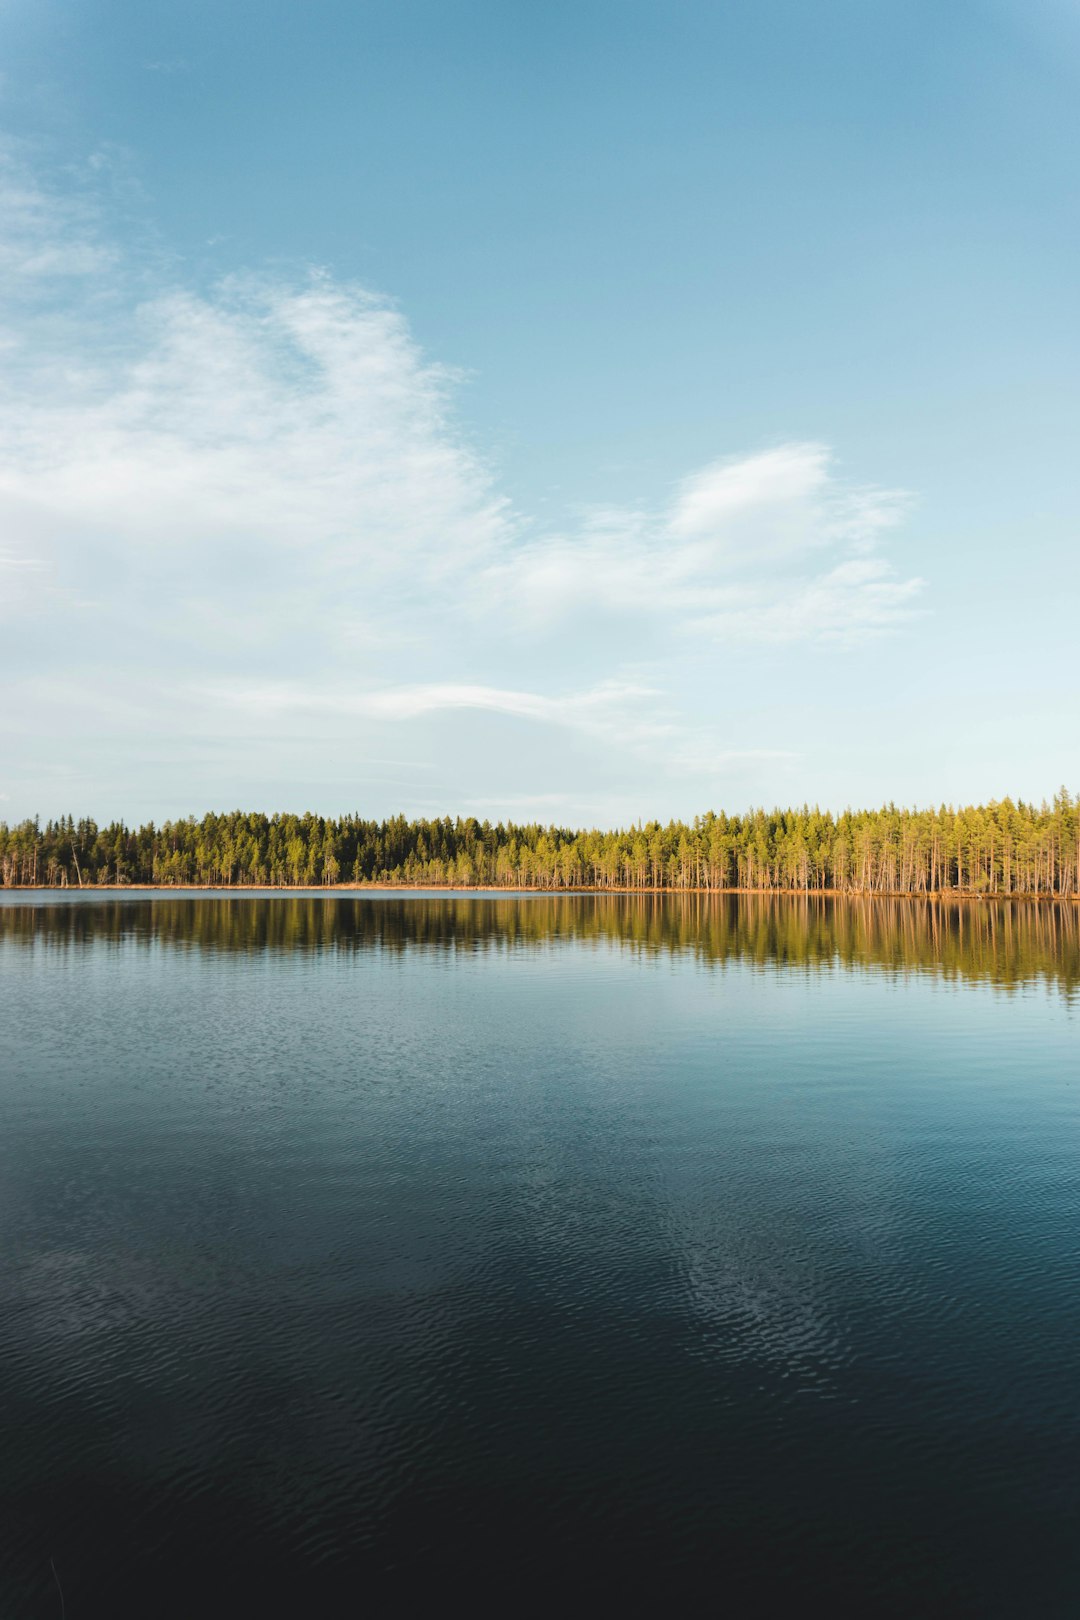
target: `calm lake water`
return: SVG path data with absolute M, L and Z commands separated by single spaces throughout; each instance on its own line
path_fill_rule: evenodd
M 498 1610 L 588 1603 L 744 1614 L 1075 1615 L 1080 1612 L 1080 922 L 1076 908 L 662 898 L 314 896 L 52 896 L 0 893 L 0 1614 L 42 1616 L 68 1616 L 410 1613 L 432 1592 Z

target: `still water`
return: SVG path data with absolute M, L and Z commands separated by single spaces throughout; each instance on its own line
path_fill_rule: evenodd
M 410 1612 L 460 1595 L 475 1609 L 630 1606 L 743 1614 L 1076 1615 L 1080 1610 L 1080 922 L 1076 908 L 670 897 L 38 896 L 0 895 L 0 1613 L 67 1617 Z

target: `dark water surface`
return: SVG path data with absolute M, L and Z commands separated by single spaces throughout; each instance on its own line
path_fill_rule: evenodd
M 529 1611 L 537 1602 L 730 1614 L 1073 1615 L 1080 1613 L 1080 953 L 1077 909 L 683 898 L 57 897 L 0 896 L 0 1615 L 59 1616 L 54 1560 L 69 1619 L 160 1615 L 426 1613 L 459 1595 L 475 1609 Z

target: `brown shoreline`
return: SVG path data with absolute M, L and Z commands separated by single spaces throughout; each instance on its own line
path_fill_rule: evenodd
M 587 886 L 560 888 L 488 887 L 481 885 L 426 885 L 367 882 L 326 885 L 230 885 L 141 883 L 68 885 L 12 884 L 0 885 L 0 895 L 6 892 L 54 894 L 82 893 L 106 896 L 145 893 L 177 893 L 315 896 L 375 892 L 423 895 L 474 895 L 482 898 L 540 896 L 755 896 L 804 901 L 819 899 L 850 900 L 891 900 L 980 903 L 1016 901 L 1044 904 L 1080 904 L 1080 894 L 1055 895 L 1018 891 L 1007 893 L 977 893 L 969 891 L 859 891 L 815 888 L 807 890 L 733 887 L 599 887 Z

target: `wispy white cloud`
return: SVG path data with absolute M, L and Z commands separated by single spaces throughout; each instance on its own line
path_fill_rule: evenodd
M 502 689 L 490 686 L 447 683 L 420 684 L 353 693 L 337 690 L 328 692 L 292 686 L 232 690 L 233 700 L 250 707 L 265 709 L 296 709 L 351 714 L 393 721 L 453 710 L 475 710 L 500 713 L 547 723 L 577 724 L 598 713 L 624 707 L 629 701 L 654 695 L 651 689 L 610 681 L 594 689 L 561 697 L 550 697 L 530 692 Z
M 669 531 L 676 536 L 714 538 L 724 535 L 733 519 L 749 511 L 775 511 L 821 495 L 829 483 L 828 450 L 818 444 L 792 444 L 746 457 L 717 461 L 683 480 L 668 518 Z
M 464 563 L 505 537 L 507 502 L 494 493 L 484 468 L 446 425 L 446 375 L 423 361 L 400 314 L 381 299 L 316 278 L 297 291 L 254 283 L 223 286 L 213 301 L 175 292 L 142 305 L 135 314 L 126 355 L 90 350 L 49 386 L 50 357 L 35 353 L 9 376 L 2 396 L 0 493 L 35 509 L 54 531 L 69 534 L 74 520 L 85 535 L 129 545 L 135 562 L 160 562 L 179 538 L 191 546 L 214 545 L 219 562 L 282 551 L 329 575 L 401 575 L 418 551 L 433 576 Z
M 770 642 L 863 640 L 897 628 L 911 616 L 924 583 L 920 578 L 898 579 L 892 566 L 882 559 L 854 557 L 811 579 L 784 582 L 770 588 L 752 587 L 743 591 L 733 603 L 701 618 L 700 627 L 723 639 Z
M 98 208 L 87 190 L 49 184 L 30 160 L 25 145 L 0 133 L 0 282 L 8 299 L 29 292 L 40 296 L 44 284 L 81 279 L 107 271 L 116 261 L 116 250 L 103 235 Z
M 600 510 L 591 513 L 573 535 L 537 536 L 497 563 L 489 582 L 500 605 L 536 622 L 557 620 L 582 609 L 665 622 L 671 634 L 707 634 L 737 640 L 811 640 L 876 634 L 897 627 L 910 613 L 923 584 L 918 578 L 899 579 L 886 559 L 870 555 L 901 519 L 910 500 L 901 492 L 849 486 L 837 477 L 831 452 L 823 445 L 795 444 L 714 464 L 681 483 L 666 511 Z
M 679 722 L 665 716 L 659 693 L 650 687 L 610 679 L 591 688 L 553 696 L 536 692 L 453 682 L 416 684 L 352 691 L 338 685 L 329 689 L 288 683 L 253 686 L 230 685 L 208 694 L 215 700 L 261 721 L 284 716 L 333 717 L 394 725 L 425 717 L 467 712 L 505 716 L 543 726 L 566 728 L 586 736 L 608 740 L 617 736 L 623 749 L 634 750 L 680 734 Z
M 0 148 L 0 204 L 8 223 L 0 264 L 0 597 L 10 652 L 48 670 L 29 729 L 62 738 L 72 713 L 94 710 L 135 764 L 145 728 L 165 723 L 179 757 L 229 716 L 259 732 L 287 723 L 347 727 L 350 737 L 442 719 L 438 759 L 451 758 L 458 719 L 490 715 L 572 736 L 610 761 L 627 754 L 667 771 L 718 770 L 792 755 L 790 748 L 749 747 L 693 689 L 710 646 L 854 641 L 896 630 L 914 612 L 922 582 L 897 572 L 881 548 L 904 514 L 906 497 L 843 479 L 827 446 L 799 442 L 713 463 L 685 477 L 654 505 L 596 507 L 555 528 L 517 510 L 454 419 L 455 376 L 423 354 L 402 312 L 388 299 L 318 272 L 294 284 L 247 276 L 199 293 L 124 263 L 87 192 L 39 184 L 13 147 Z M 57 313 L 57 277 L 80 283 Z M 527 771 L 532 743 L 523 735 L 517 769 Z

